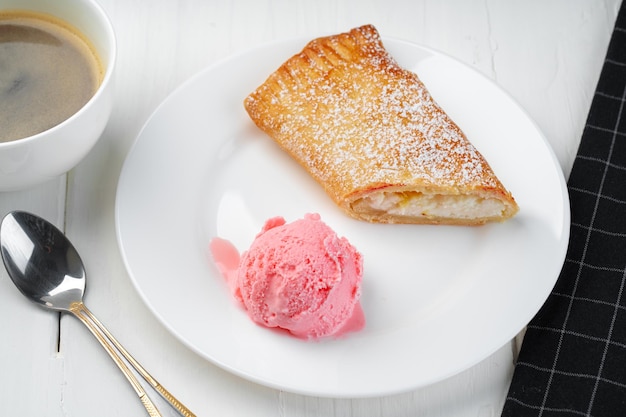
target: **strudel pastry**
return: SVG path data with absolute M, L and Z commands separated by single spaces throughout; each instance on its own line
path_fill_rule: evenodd
M 510 192 L 505 189 L 485 159 L 469 141 L 461 130 L 436 103 L 416 74 L 401 68 L 386 50 L 374 25 L 366 25 L 342 34 L 315 39 L 307 44 L 302 51 L 289 59 L 244 100 L 245 108 L 254 123 L 306 169 L 336 203 L 352 217 L 370 222 L 475 225 L 508 219 L 519 210 Z

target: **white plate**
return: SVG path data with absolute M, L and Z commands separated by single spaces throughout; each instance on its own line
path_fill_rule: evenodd
M 468 135 L 518 201 L 521 211 L 509 222 L 476 227 L 377 225 L 352 220 L 343 214 L 309 176 L 252 124 L 242 105 L 243 99 L 286 59 L 301 49 L 304 41 L 282 42 L 258 48 L 220 63 L 198 74 L 175 91 L 154 113 L 141 132 L 127 158 L 119 182 L 116 205 L 117 234 L 125 263 L 135 286 L 151 310 L 174 335 L 201 356 L 234 373 L 267 386 L 310 395 L 337 397 L 366 397 L 401 392 L 441 380 L 480 362 L 516 335 L 540 308 L 555 283 L 564 259 L 569 233 L 569 208 L 567 191 L 560 167 L 544 137 L 522 109 L 488 79 L 453 59 L 417 45 L 386 39 L 386 47 L 401 65 L 418 73 L 436 99 Z M 309 212 L 319 212 L 325 222 L 350 240 L 365 256 L 362 302 L 367 322 L 365 329 L 339 340 L 306 342 L 255 325 L 235 303 L 207 253 L 209 240 L 216 235 L 230 240 L 241 250 L 247 248 L 267 217 L 283 215 L 289 222 Z

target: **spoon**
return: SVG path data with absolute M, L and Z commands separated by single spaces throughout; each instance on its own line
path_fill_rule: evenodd
M 151 417 L 157 417 L 162 415 L 137 378 L 137 374 L 147 382 L 146 387 L 156 390 L 165 401 L 183 417 L 196 416 L 158 383 L 120 344 L 86 307 L 83 302 L 83 296 L 85 289 L 86 273 L 78 252 L 62 232 L 49 222 L 35 215 L 22 211 L 13 211 L 5 216 L 0 225 L 0 249 L 3 262 L 10 277 L 22 294 L 35 303 L 45 308 L 58 311 L 71 313 L 87 326 L 127 378 Z

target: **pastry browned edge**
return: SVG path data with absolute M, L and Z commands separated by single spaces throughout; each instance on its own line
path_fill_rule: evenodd
M 378 32 L 373 25 L 365 25 L 341 34 L 318 38 L 308 43 L 301 52 L 287 60 L 260 86 L 245 99 L 244 105 L 253 122 L 306 169 L 336 203 L 352 217 L 370 222 L 472 225 L 505 220 L 515 215 L 519 208 L 510 192 L 505 189 L 485 159 L 469 141 L 461 130 L 437 104 L 416 74 L 400 67 L 385 49 Z

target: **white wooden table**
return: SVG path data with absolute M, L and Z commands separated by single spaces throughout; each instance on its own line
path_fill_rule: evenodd
M 115 110 L 99 144 L 78 167 L 67 175 L 28 190 L 0 194 L 0 216 L 13 209 L 28 210 L 44 216 L 63 228 L 78 248 L 89 271 L 86 304 L 157 379 L 199 416 L 399 416 L 484 417 L 500 415 L 513 369 L 516 344 L 513 340 L 481 363 L 443 382 L 400 395 L 366 399 L 334 399 L 307 397 L 266 388 L 231 375 L 196 355 L 171 335 L 142 303 L 122 264 L 114 229 L 114 201 L 118 177 L 126 154 L 143 124 L 159 103 L 182 82 L 205 67 L 229 55 L 273 40 L 297 37 L 314 37 L 343 31 L 365 23 L 373 23 L 385 37 L 400 38 L 441 50 L 479 70 L 509 92 L 528 112 L 548 138 L 566 175 L 571 168 L 617 13 L 620 0 L 388 0 L 316 1 L 192 0 L 100 0 L 115 25 L 119 45 Z M 53 315 L 24 300 L 1 268 L 0 273 L 0 416 L 118 416 L 145 415 L 144 410 L 118 369 L 84 327 L 74 317 Z

